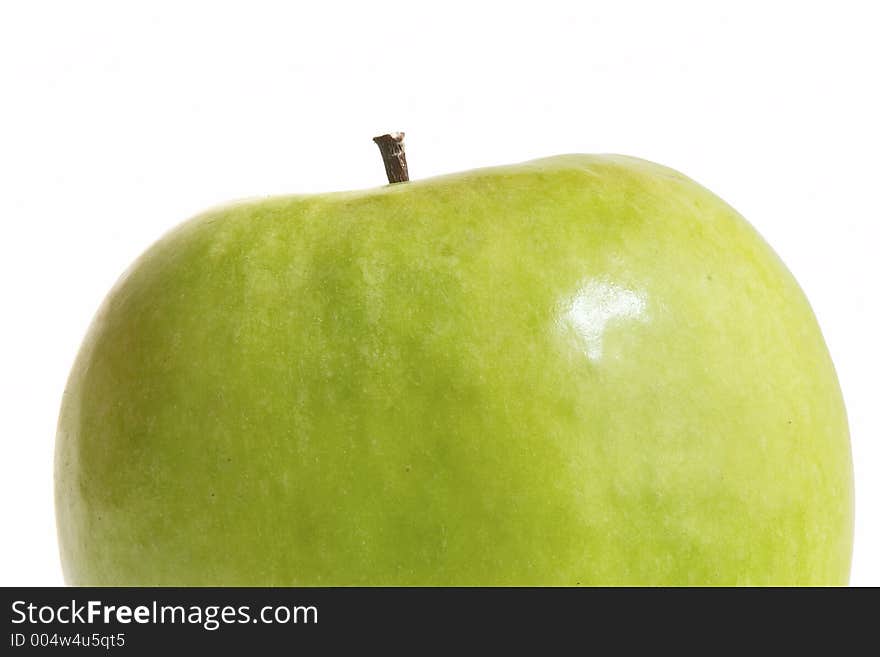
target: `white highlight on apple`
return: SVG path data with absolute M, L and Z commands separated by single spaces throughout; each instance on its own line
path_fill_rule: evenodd
M 587 282 L 570 301 L 564 314 L 565 320 L 576 332 L 585 343 L 585 353 L 592 362 L 602 359 L 604 334 L 610 322 L 621 319 L 638 320 L 644 321 L 647 305 L 645 295 L 604 280 L 594 279 Z

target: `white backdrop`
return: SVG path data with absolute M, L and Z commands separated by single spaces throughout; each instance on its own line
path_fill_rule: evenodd
M 384 184 L 384 172 L 372 136 L 388 130 L 405 130 L 412 178 L 568 152 L 620 152 L 658 161 L 689 174 L 733 204 L 772 244 L 804 287 L 819 318 L 839 373 L 851 423 L 857 494 L 857 521 L 852 584 L 880 584 L 880 460 L 877 382 L 880 324 L 875 296 L 880 273 L 877 256 L 880 124 L 878 6 L 876 2 L 694 1 L 538 2 L 256 2 L 50 2 L 9 0 L 0 5 L 0 405 L 2 524 L 0 585 L 60 585 L 52 500 L 52 463 L 55 422 L 65 379 L 87 325 L 106 291 L 130 262 L 166 229 L 210 205 L 238 197 L 357 188 Z

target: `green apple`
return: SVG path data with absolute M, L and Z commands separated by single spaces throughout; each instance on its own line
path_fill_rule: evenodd
M 63 399 L 56 450 L 56 507 L 63 570 L 69 584 L 96 585 L 842 585 L 848 582 L 853 532 L 853 484 L 847 420 L 834 368 L 813 313 L 794 279 L 768 245 L 732 208 L 690 179 L 666 167 L 624 156 L 568 155 L 357 192 L 274 198 L 229 205 L 198 216 L 164 236 L 123 275 L 100 309 L 78 355 Z

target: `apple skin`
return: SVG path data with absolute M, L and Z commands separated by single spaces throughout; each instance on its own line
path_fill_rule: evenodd
M 568 155 L 358 192 L 264 199 L 214 209 L 183 224 L 156 243 L 123 275 L 97 314 L 70 375 L 60 414 L 56 455 L 56 507 L 63 571 L 70 585 L 840 585 L 848 582 L 853 532 L 852 466 L 845 409 L 832 363 L 808 301 L 778 257 L 740 215 L 706 189 L 669 168 L 625 156 Z

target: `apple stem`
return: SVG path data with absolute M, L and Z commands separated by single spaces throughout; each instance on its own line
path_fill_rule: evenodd
M 408 171 L 403 142 L 404 136 L 404 132 L 395 132 L 374 137 L 373 140 L 380 149 L 389 183 L 391 184 L 409 181 Z

